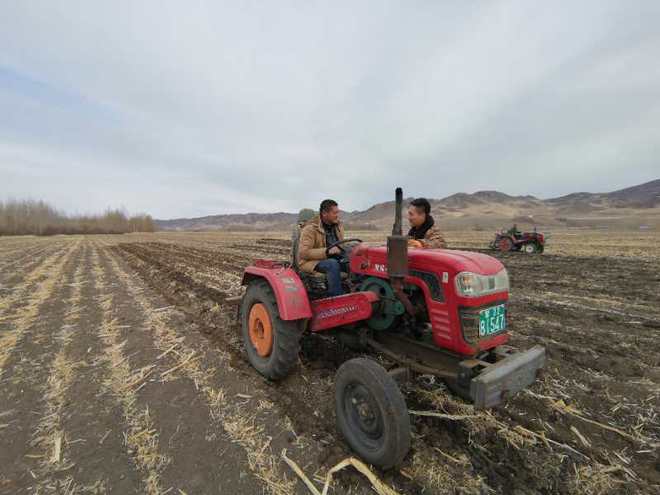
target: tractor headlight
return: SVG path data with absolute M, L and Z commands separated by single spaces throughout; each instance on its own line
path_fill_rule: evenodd
M 456 290 L 460 296 L 469 297 L 478 297 L 498 292 L 508 291 L 509 287 L 509 279 L 506 269 L 503 269 L 495 275 L 482 275 L 469 272 L 461 272 L 455 276 L 455 280 Z

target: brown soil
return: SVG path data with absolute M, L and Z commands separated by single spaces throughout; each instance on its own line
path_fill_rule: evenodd
M 309 493 L 279 457 L 284 448 L 309 476 L 323 476 L 330 466 L 351 454 L 335 428 L 333 386 L 336 367 L 356 355 L 327 336 L 306 337 L 297 369 L 281 383 L 266 382 L 249 365 L 242 350 L 234 307 L 225 302 L 227 297 L 240 294 L 242 269 L 256 257 L 286 258 L 290 244 L 284 237 L 216 236 L 102 236 L 45 243 L 25 239 L 25 246 L 9 245 L 0 254 L 0 302 L 9 301 L 0 317 L 0 335 L 12 335 L 0 377 L 0 394 L 7 399 L 0 410 L 0 468 L 0 493 L 88 491 L 119 493 L 180 493 Z M 409 408 L 458 416 L 457 420 L 413 416 L 413 449 L 400 469 L 376 473 L 399 493 L 660 493 L 658 412 L 660 404 L 660 271 L 657 259 L 632 256 L 577 256 L 564 253 L 557 255 L 498 255 L 509 269 L 512 282 L 510 318 L 513 345 L 524 349 L 538 343 L 547 346 L 549 360 L 542 378 L 528 393 L 521 393 L 496 410 L 480 414 L 429 377 L 419 377 L 404 389 Z M 373 493 L 366 479 L 350 470 L 338 474 L 333 493 Z

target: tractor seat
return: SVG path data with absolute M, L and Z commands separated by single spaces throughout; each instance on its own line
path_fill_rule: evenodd
M 310 277 L 321 279 L 326 279 L 326 274 L 321 272 L 320 272 L 315 271 L 311 273 L 307 272 L 300 272 L 301 276 L 305 276 Z M 348 274 L 347 273 L 342 271 L 341 276 L 342 280 L 344 280 L 348 278 Z
M 315 299 L 327 297 L 327 279 L 326 274 L 319 272 L 314 272 L 310 273 L 306 272 L 298 271 L 301 280 L 306 289 L 310 299 Z M 342 280 L 347 279 L 348 275 L 342 271 L 341 276 Z

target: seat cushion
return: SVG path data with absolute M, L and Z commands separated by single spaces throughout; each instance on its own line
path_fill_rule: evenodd
M 326 278 L 326 274 L 321 272 L 315 271 L 311 273 L 307 272 L 304 272 L 304 275 L 307 276 L 321 279 L 325 279 Z M 341 276 L 342 280 L 344 280 L 348 278 L 348 274 L 347 273 L 342 271 Z

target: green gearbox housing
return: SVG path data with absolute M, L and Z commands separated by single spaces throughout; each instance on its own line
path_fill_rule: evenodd
M 391 286 L 388 281 L 374 277 L 368 277 L 360 284 L 359 291 L 371 291 L 379 295 L 380 299 L 378 305 L 374 310 L 373 315 L 366 323 L 371 329 L 379 331 L 390 329 L 395 325 L 397 318 L 405 312 L 405 308 L 396 296 Z

